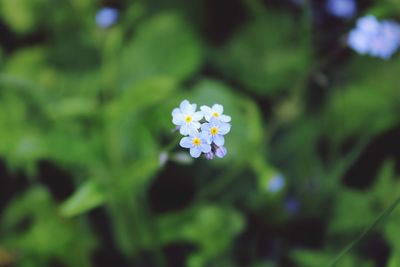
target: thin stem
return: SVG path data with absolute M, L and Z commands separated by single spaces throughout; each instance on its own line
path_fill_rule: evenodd
M 201 202 L 210 197 L 219 193 L 237 177 L 238 170 L 240 170 L 240 166 L 238 165 L 235 167 L 233 167 L 221 177 L 201 191 L 197 197 L 199 202 Z
M 180 141 L 182 137 L 180 136 L 175 137 L 169 144 L 168 144 L 161 150 L 163 151 L 170 152 L 175 148 L 176 148 Z
M 382 221 L 392 213 L 392 212 L 397 206 L 400 202 L 400 197 L 399 197 L 387 208 L 382 213 L 373 223 L 370 227 L 363 231 L 361 235 L 356 239 L 349 244 L 326 266 L 328 267 L 332 267 L 334 266 L 350 251 L 366 236 Z
M 339 179 L 344 176 L 344 175 L 350 168 L 355 162 L 370 143 L 374 136 L 375 135 L 368 135 L 361 138 L 354 147 L 349 153 L 341 157 L 341 159 L 338 159 L 338 164 L 334 166 L 334 170 L 332 172 L 331 179 L 329 179 L 332 183 L 337 184 Z

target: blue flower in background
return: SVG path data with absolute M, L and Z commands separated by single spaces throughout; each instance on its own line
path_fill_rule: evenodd
M 358 30 L 364 33 L 373 34 L 378 32 L 380 24 L 376 17 L 371 15 L 367 15 L 357 20 L 356 26 Z
M 195 158 L 198 158 L 201 154 L 202 153 L 207 153 L 211 152 L 211 146 L 208 141 L 207 139 L 208 137 L 203 133 L 198 133 L 191 135 L 188 137 L 183 137 L 180 142 L 180 146 L 184 148 L 189 148 L 190 150 L 190 155 Z
M 280 174 L 276 174 L 278 175 L 275 175 L 268 181 L 267 186 L 267 190 L 270 192 L 277 192 L 281 190 L 285 185 L 285 181 L 284 177 Z
M 356 12 L 357 8 L 355 0 L 328 0 L 326 4 L 326 8 L 328 12 L 337 17 L 342 18 L 350 18 L 354 16 Z
M 108 7 L 104 7 L 97 12 L 96 17 L 96 22 L 99 27 L 103 28 L 107 28 L 111 26 L 115 23 L 118 18 L 119 14 L 118 10 L 115 8 Z
M 212 118 L 209 123 L 205 123 L 201 125 L 201 129 L 206 135 L 208 137 L 209 143 L 214 143 L 218 146 L 223 146 L 224 144 L 224 139 L 223 135 L 227 134 L 230 130 L 231 127 L 230 124 L 221 122 L 213 118 Z
M 364 55 L 365 54 L 369 51 L 369 38 L 368 34 L 360 30 L 355 29 L 350 32 L 348 38 L 348 44 L 352 49 L 356 51 L 360 54 Z
M 367 54 L 371 56 L 388 59 L 397 51 L 400 46 L 400 24 L 387 20 L 380 22 L 373 16 L 369 15 L 359 19 L 357 22 L 356 27 L 349 33 L 348 40 L 348 45 L 354 50 L 360 54 Z
M 371 50 L 370 55 L 386 59 L 390 58 L 398 49 L 400 46 L 400 25 L 395 23 L 391 21 L 382 21 L 380 25 L 380 29 L 379 34 L 373 36 L 371 43 Z
M 285 202 L 285 206 L 288 212 L 293 215 L 297 213 L 300 209 L 300 202 L 296 199 L 292 197 L 289 197 Z

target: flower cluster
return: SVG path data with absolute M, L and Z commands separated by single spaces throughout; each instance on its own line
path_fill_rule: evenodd
M 196 104 L 192 104 L 187 100 L 183 100 L 178 108 L 173 109 L 172 114 L 172 122 L 176 125 L 180 133 L 185 136 L 180 141 L 180 146 L 184 148 L 189 148 L 191 157 L 197 158 L 204 152 L 206 159 L 211 159 L 215 156 L 222 158 L 226 155 L 227 151 L 225 147 L 223 146 L 225 141 L 224 136 L 230 131 L 231 125 L 230 126 L 231 117 L 223 114 L 223 106 L 219 104 L 215 104 L 211 107 L 205 106 L 200 106 L 200 111 L 196 111 L 197 106 Z
M 387 59 L 391 57 L 397 50 L 400 46 L 400 25 L 390 20 L 384 20 L 379 22 L 374 16 L 370 15 L 361 18 L 357 20 L 356 28 L 349 32 L 348 41 L 349 46 L 360 54 L 367 54 L 376 57 Z

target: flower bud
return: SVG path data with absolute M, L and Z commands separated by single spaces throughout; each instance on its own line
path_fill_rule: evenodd
M 210 152 L 205 154 L 206 159 L 211 160 L 214 158 L 214 154 L 211 150 Z
M 225 147 L 221 146 L 217 147 L 216 147 L 215 151 L 215 155 L 220 158 L 226 157 L 225 156 L 227 153 L 227 151 Z

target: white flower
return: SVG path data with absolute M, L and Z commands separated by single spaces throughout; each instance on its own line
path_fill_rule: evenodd
M 190 155 L 195 158 L 198 158 L 201 154 L 202 153 L 207 153 L 211 152 L 211 146 L 208 141 L 206 136 L 205 133 L 197 133 L 193 135 L 191 135 L 188 137 L 183 137 L 180 142 L 180 146 L 191 149 L 190 150 Z
M 225 123 L 218 120 L 214 118 L 212 118 L 209 123 L 205 123 L 201 125 L 201 129 L 206 135 L 209 141 L 209 143 L 213 142 L 214 143 L 218 146 L 223 146 L 224 144 L 224 136 L 222 135 L 226 135 L 230 130 L 231 126 L 229 123 Z
M 223 115 L 223 106 L 219 104 L 214 104 L 211 108 L 205 105 L 200 108 L 206 120 L 209 121 L 212 119 L 210 118 L 214 118 L 222 122 L 229 122 L 231 121 L 231 117 L 226 115 Z
M 200 126 L 199 120 L 203 119 L 203 112 L 196 112 L 197 104 L 190 104 L 189 100 L 184 100 L 180 103 L 180 107 L 173 109 L 172 114 L 172 122 L 176 125 L 180 127 L 180 133 L 183 135 L 193 135 L 197 133 Z

